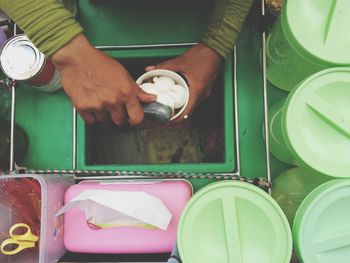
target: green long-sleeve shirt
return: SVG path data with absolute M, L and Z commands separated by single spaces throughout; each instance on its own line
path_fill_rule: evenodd
M 71 13 L 63 7 L 61 3 L 57 0 L 0 0 L 0 7 L 7 15 L 11 17 L 38 48 L 42 52 L 47 56 L 50 56 L 84 30 L 82 28 L 79 24 L 73 17 Z
M 223 57 L 226 58 L 232 50 L 236 42 L 239 33 L 245 20 L 251 6 L 254 0 L 216 0 L 212 18 L 206 33 L 202 37 L 201 42 L 212 48 L 217 52 Z
M 79 23 L 72 17 L 71 13 L 67 10 L 56 0 L 0 0 L 0 8 L 11 17 L 34 43 L 46 56 L 50 56 L 62 47 L 83 30 Z M 226 58 L 231 51 L 236 41 L 239 32 L 251 5 L 254 0 L 216 0 L 213 16 L 207 32 L 202 37 L 201 42 L 212 48 L 219 53 L 222 57 Z

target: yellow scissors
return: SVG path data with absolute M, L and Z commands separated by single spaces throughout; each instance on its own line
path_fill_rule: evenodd
M 4 240 L 1 245 L 1 252 L 6 255 L 13 255 L 25 249 L 35 247 L 35 244 L 38 240 L 38 236 L 34 235 L 31 231 L 30 227 L 26 224 L 22 223 L 19 223 L 12 226 L 9 231 L 9 236 L 10 234 L 11 238 Z M 27 231 L 23 234 L 21 235 L 17 235 L 13 233 L 19 228 L 26 228 Z M 14 245 L 18 246 L 14 249 L 10 250 L 6 250 L 5 247 L 10 245 Z

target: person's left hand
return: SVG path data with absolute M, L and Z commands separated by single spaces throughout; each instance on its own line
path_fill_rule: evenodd
M 197 44 L 191 48 L 182 55 L 173 59 L 151 66 L 146 67 L 145 70 L 148 71 L 156 69 L 167 69 L 182 74 L 187 80 L 189 87 L 189 101 L 187 107 L 181 115 L 172 122 L 172 124 L 178 123 L 189 117 L 200 101 L 201 101 L 209 96 L 211 91 L 212 85 L 217 75 L 221 62 L 223 59 L 216 51 L 203 44 Z

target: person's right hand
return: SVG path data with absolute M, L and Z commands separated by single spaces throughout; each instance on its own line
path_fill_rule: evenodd
M 83 34 L 79 34 L 66 45 L 54 54 L 51 59 L 60 72 L 61 82 L 64 89 L 79 113 L 87 124 L 91 124 L 97 121 L 103 121 L 107 119 L 109 112 L 114 123 L 121 126 L 127 117 L 129 122 L 132 126 L 139 124 L 143 121 L 144 115 L 140 102 L 147 103 L 154 101 L 156 97 L 142 91 L 129 74 L 120 63 L 96 49 L 91 45 Z

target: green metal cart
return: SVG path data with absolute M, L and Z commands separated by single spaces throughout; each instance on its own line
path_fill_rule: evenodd
M 288 94 L 267 83 L 266 76 L 265 37 L 264 10 L 263 1 L 255 1 L 232 55 L 226 62 L 217 80 L 220 99 L 215 113 L 221 114 L 221 127 L 224 133 L 224 157 L 222 161 L 211 163 L 163 164 L 139 164 L 135 165 L 117 164 L 95 164 L 89 162 L 91 131 L 84 123 L 71 104 L 69 99 L 63 91 L 52 94 L 46 94 L 36 90 L 13 87 L 11 121 L 21 126 L 29 138 L 28 151 L 24 160 L 19 164 L 26 172 L 37 173 L 70 173 L 78 180 L 101 179 L 122 179 L 138 177 L 167 178 L 187 178 L 193 184 L 195 191 L 216 180 L 242 180 L 257 184 L 268 190 L 272 179 L 288 167 L 269 154 L 268 138 L 265 140 L 268 106 Z M 140 74 L 140 67 L 182 54 L 187 48 L 195 44 L 205 30 L 209 21 L 213 0 L 195 1 L 169 1 L 151 0 L 145 1 L 115 0 L 79 0 L 78 19 L 84 28 L 85 33 L 94 46 L 135 69 L 134 75 Z M 13 172 L 17 172 L 11 157 L 10 169 Z M 11 156 L 16 141 L 11 141 Z

